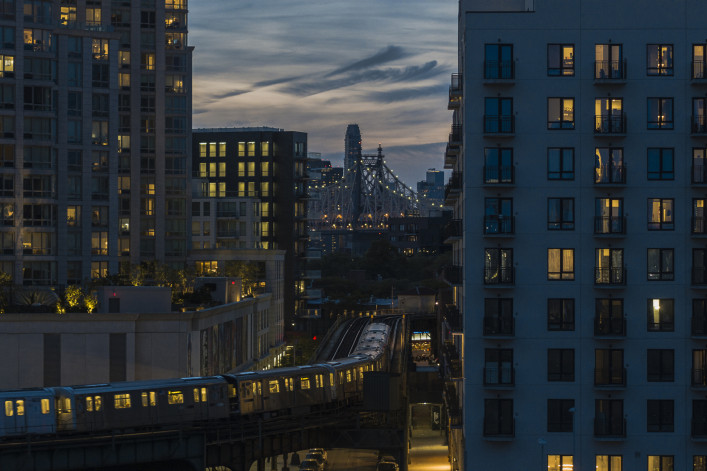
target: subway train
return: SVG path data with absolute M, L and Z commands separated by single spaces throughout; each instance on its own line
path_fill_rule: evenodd
M 364 330 L 351 356 L 325 363 L 252 372 L 214 376 L 158 380 L 0 391 L 0 403 L 4 409 L 0 415 L 0 440 L 29 435 L 95 433 L 114 431 L 137 431 L 176 428 L 182 425 L 192 425 L 239 416 L 246 420 L 291 415 L 305 415 L 315 411 L 347 406 L 362 399 L 364 372 L 386 370 L 389 351 L 390 326 L 380 323 L 371 323 Z

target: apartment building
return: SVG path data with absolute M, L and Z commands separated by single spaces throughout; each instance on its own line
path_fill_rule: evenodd
M 632 470 L 666 471 L 676 469 L 706 470 L 707 456 L 707 228 L 705 224 L 707 128 L 706 4 L 697 1 L 663 2 L 527 0 L 461 0 L 459 20 L 459 70 L 451 82 L 449 106 L 455 116 L 444 165 L 454 170 L 445 197 L 463 223 L 462 237 L 453 238 L 455 272 L 464 276 L 447 278 L 455 285 L 454 305 L 448 308 L 448 349 L 455 347 L 463 366 L 463 379 L 449 368 L 447 402 L 451 417 L 453 469 Z
M 27 285 L 63 285 L 118 272 L 119 268 L 146 258 L 184 264 L 187 246 L 187 192 L 190 182 L 188 172 L 191 149 L 186 145 L 191 128 L 191 50 L 187 45 L 187 0 L 100 1 L 96 0 L 3 0 L 0 4 L 0 52 L 2 67 L 0 74 L 0 170 L 2 219 L 0 269 L 11 275 L 15 283 Z

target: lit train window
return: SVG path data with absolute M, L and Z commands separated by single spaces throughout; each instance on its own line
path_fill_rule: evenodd
M 228 396 L 229 398 L 233 398 L 236 397 L 237 393 L 236 392 L 236 388 L 231 384 L 229 384 L 228 387 Z
M 351 370 L 346 370 L 346 382 L 350 382 L 352 381 L 352 377 Z
M 193 391 L 194 403 L 198 403 L 200 399 L 199 390 L 198 388 L 194 388 Z
M 201 388 L 201 401 L 203 402 L 207 402 L 207 397 L 208 399 L 207 392 L 207 388 L 203 387 L 205 388 Z
M 100 396 L 96 396 L 95 395 L 94 400 L 95 411 L 100 411 L 102 408 L 102 397 Z
M 130 394 L 114 394 L 114 409 L 124 409 L 131 408 L 131 398 Z
M 285 381 L 286 386 L 289 391 L 293 391 L 294 389 L 294 383 L 293 378 L 286 378 Z
M 24 404 L 24 400 L 17 400 L 16 403 L 16 407 L 17 415 L 19 416 L 23 416 L 25 412 Z
M 14 415 L 14 409 L 13 402 L 11 401 L 5 401 L 5 412 L 6 416 L 10 417 Z
M 269 383 L 269 392 L 272 393 L 279 393 L 279 381 L 277 380 L 270 380 Z
M 91 396 L 87 396 L 85 399 L 86 405 L 86 411 L 91 412 L 93 411 L 93 399 Z
M 301 388 L 302 390 L 306 390 L 310 389 L 310 381 L 308 377 L 301 377 L 300 380 Z
M 148 405 L 148 393 L 146 392 L 142 392 L 141 395 L 141 401 L 142 407 L 147 407 Z
M 184 397 L 182 392 L 180 391 L 168 391 L 168 404 L 183 404 L 184 402 Z
M 329 385 L 332 386 L 335 384 L 334 381 L 334 375 L 333 373 L 329 373 Z
M 362 380 L 363 376 L 363 371 L 364 371 L 363 367 L 360 367 L 359 370 L 359 376 Z
M 41 399 L 41 413 L 44 414 L 48 414 L 50 411 L 50 404 L 49 399 Z
M 69 398 L 61 398 L 57 400 L 57 413 L 61 414 L 64 413 L 70 413 L 72 409 L 71 404 L 71 399 Z
M 321 385 L 320 375 L 315 375 L 315 387 L 320 389 Z

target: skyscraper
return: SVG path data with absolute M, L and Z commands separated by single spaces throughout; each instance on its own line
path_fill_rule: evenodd
M 186 258 L 187 196 L 189 189 L 191 110 L 191 49 L 187 45 L 187 0 L 57 2 L 48 0 L 0 1 L 0 27 L 3 69 L 0 75 L 0 136 L 2 229 L 0 233 L 0 269 L 11 275 L 16 283 L 28 285 L 62 285 L 118 272 L 120 267 L 146 259 L 183 264 Z
M 346 131 L 345 138 L 344 174 L 346 177 L 347 172 L 352 168 L 360 157 L 362 152 L 362 142 L 360 130 L 358 124 L 349 124 Z

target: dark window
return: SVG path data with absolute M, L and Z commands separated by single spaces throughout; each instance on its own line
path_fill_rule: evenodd
M 674 180 L 674 149 L 670 148 L 647 148 L 647 176 L 648 180 Z
M 574 202 L 574 198 L 548 198 L 547 226 L 548 230 L 575 230 Z
M 707 226 L 705 223 L 705 210 L 707 201 L 703 197 L 698 199 L 692 199 L 692 206 L 691 231 L 694 234 L 703 234 L 707 233 Z
M 647 400 L 647 432 L 674 432 L 674 400 Z
M 673 45 L 663 44 L 647 44 L 647 75 L 673 75 L 674 71 L 673 66 Z
M 692 102 L 691 131 L 694 134 L 703 134 L 707 133 L 707 122 L 706 118 L 707 114 L 707 99 L 703 98 L 693 98 Z
M 674 230 L 674 199 L 670 198 L 648 198 L 648 230 Z
M 513 119 L 513 98 L 491 97 L 486 97 L 485 102 L 484 133 L 510 133 L 514 132 Z
M 109 85 L 109 64 L 92 64 L 92 83 L 93 87 L 100 88 L 107 88 Z
M 484 309 L 484 322 L 483 329 L 484 335 L 513 335 L 514 331 L 513 312 L 513 298 L 485 298 Z
M 548 171 L 547 169 L 548 180 L 574 180 L 574 148 L 548 148 Z
M 624 352 L 622 349 L 595 349 L 595 358 L 594 385 L 611 385 L 616 386 L 625 385 Z
M 674 125 L 673 112 L 673 98 L 667 97 L 649 97 L 647 100 L 647 125 L 648 129 L 673 129 Z
M 691 182 L 701 184 L 707 183 L 707 173 L 706 148 L 693 148 L 692 154 L 691 177 Z
M 548 76 L 574 76 L 574 45 L 570 44 L 548 44 L 547 55 L 547 70 Z
M 594 182 L 597 184 L 626 183 L 626 178 L 623 154 L 623 148 L 605 147 L 597 147 L 595 150 L 595 171 Z
M 654 298 L 648 300 L 647 304 L 648 312 L 647 327 L 648 331 L 663 332 L 670 332 L 674 331 L 674 299 L 664 299 Z
M 484 384 L 489 385 L 510 385 L 514 384 L 513 358 L 513 349 L 485 349 L 484 380 Z
M 574 129 L 575 125 L 574 110 L 574 98 L 566 97 L 554 97 L 552 98 L 548 98 L 547 125 L 547 129 Z
M 691 384 L 695 386 L 700 386 L 702 387 L 707 386 L 707 377 L 706 373 L 707 367 L 707 350 L 693 349 L 692 354 L 692 377 Z
M 510 44 L 486 44 L 485 48 L 484 79 L 510 79 L 514 78 L 513 55 L 513 46 Z
M 548 331 L 571 331 L 575 330 L 575 304 L 573 298 L 548 298 Z
M 674 382 L 674 349 L 647 349 L 647 382 Z
M 514 282 L 513 271 L 513 249 L 499 248 L 486 248 L 484 256 L 484 284 L 511 284 Z
M 513 223 L 513 202 L 512 198 L 485 198 L 484 234 L 509 234 L 514 232 Z
M 700 400 L 693 400 L 692 409 L 692 436 L 697 437 L 703 437 L 707 435 L 707 400 L 702 399 Z
M 625 425 L 623 413 L 623 400 L 619 399 L 595 399 L 595 436 L 625 436 Z
M 513 183 L 514 179 L 513 158 L 513 148 L 485 148 L 484 177 L 484 183 Z
M 707 284 L 707 249 L 692 249 L 692 285 L 703 285 Z
M 595 301 L 595 335 L 600 336 L 626 336 L 626 322 L 624 318 L 623 307 L 624 303 L 622 298 L 597 298 Z
M 595 69 L 594 78 L 602 80 L 607 79 L 621 79 L 625 78 L 625 69 L 623 61 L 621 44 L 595 44 Z
M 548 363 L 548 381 L 574 381 L 574 349 L 548 349 L 547 353 Z
M 484 399 L 484 436 L 514 436 L 513 399 Z
M 671 281 L 674 279 L 674 249 L 670 248 L 663 249 L 653 248 L 649 248 L 647 251 L 647 276 L 648 280 Z
M 693 299 L 692 304 L 692 310 L 691 331 L 692 335 L 703 336 L 707 335 L 707 299 L 701 298 Z
M 575 402 L 574 399 L 548 399 L 547 404 L 547 432 L 573 432 L 573 422 Z

